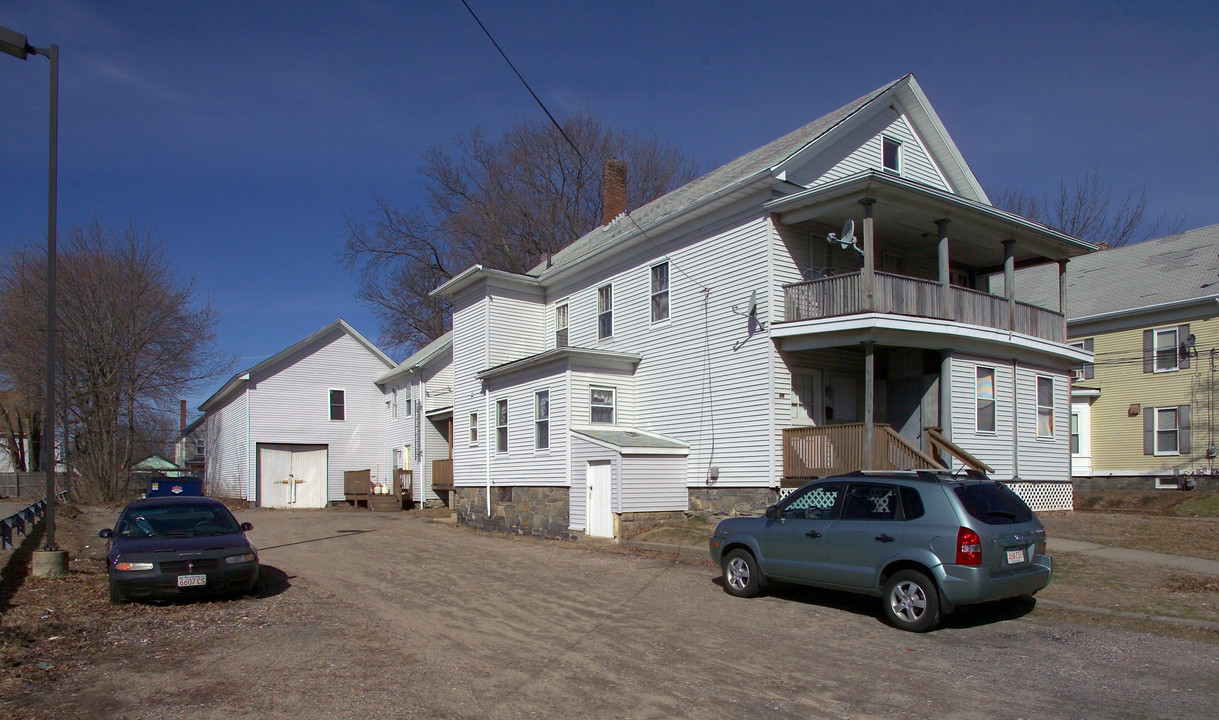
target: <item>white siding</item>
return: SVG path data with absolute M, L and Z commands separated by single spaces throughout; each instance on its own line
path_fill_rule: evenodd
M 686 458 L 681 456 L 641 455 L 624 455 L 622 459 L 620 504 L 614 505 L 617 512 L 684 511 L 688 509 L 689 494 L 686 485 Z
M 1013 472 L 1013 378 L 1011 362 L 997 359 L 967 356 L 954 356 L 951 363 L 952 419 L 952 440 L 968 452 L 995 469 L 994 477 L 1001 479 L 1011 479 Z M 979 365 L 995 368 L 996 431 L 992 433 L 977 433 L 976 427 L 975 369 Z
M 1020 432 L 1018 473 L 1021 480 L 1038 481 L 1054 480 L 1061 481 L 1069 480 L 1069 431 L 1070 409 L 1069 380 L 1066 374 L 1041 368 L 1018 365 L 1017 374 L 1019 406 L 1018 421 Z M 1038 376 L 1052 378 L 1054 382 L 1054 403 L 1053 436 L 1049 438 L 1037 437 L 1037 380 Z
M 250 438 L 253 443 L 326 445 L 329 449 L 328 500 L 343 499 L 343 471 L 368 468 L 379 478 L 385 469 L 384 450 L 385 424 L 384 396 L 373 380 L 386 371 L 387 365 L 348 334 L 337 327 L 331 335 L 261 371 L 247 385 L 251 410 Z M 329 389 L 342 389 L 345 394 L 345 421 L 329 421 Z
M 602 460 L 611 462 L 611 488 L 619 488 L 620 482 L 621 458 L 617 452 L 591 442 L 573 434 L 571 438 L 571 483 L 569 515 L 570 528 L 574 530 L 585 530 L 587 525 L 587 462 Z
M 423 382 L 426 383 L 426 393 L 422 401 L 425 410 L 434 410 L 453 406 L 453 370 L 451 353 L 446 353 L 444 357 L 436 359 L 424 369 L 421 374 Z
M 492 367 L 539 353 L 545 349 L 544 339 L 545 325 L 543 314 L 546 308 L 541 290 L 531 292 L 515 288 L 494 288 L 489 299 L 489 329 L 488 364 Z
M 463 440 L 454 443 L 454 485 L 459 486 L 481 486 L 487 483 L 487 442 L 492 436 L 482 383 L 475 377 L 476 373 L 489 367 L 487 348 L 487 305 L 485 289 L 481 284 L 458 294 L 453 300 L 453 413 L 464 432 L 467 428 L 469 412 L 478 413 L 479 431 L 478 445 L 470 446 L 463 435 Z
M 414 447 L 415 427 L 416 418 L 413 412 L 408 415 L 407 410 L 411 407 L 412 387 L 410 375 L 383 388 L 385 409 L 385 429 L 383 447 L 381 480 L 388 483 L 393 481 L 392 471 L 394 450 L 406 445 Z M 398 391 L 398 417 L 395 421 L 392 412 L 393 390 Z
M 422 435 L 423 449 L 422 459 L 412 465 L 415 469 L 414 479 L 417 485 L 416 498 L 421 497 L 425 500 L 439 498 L 431 489 L 433 480 L 431 473 L 432 462 L 436 460 L 443 460 L 449 457 L 449 444 L 440 427 L 447 423 L 447 419 L 424 419 Z M 468 441 L 468 417 L 466 423 L 467 434 L 463 435 L 458 431 L 454 443 Z
M 223 405 L 207 414 L 206 422 L 205 491 L 210 495 L 253 500 L 254 495 L 250 487 L 248 433 L 248 407 L 246 392 L 242 389 L 226 399 Z
M 569 427 L 567 409 L 569 405 L 566 396 L 567 379 L 561 363 L 550 363 L 545 367 L 532 369 L 511 376 L 511 384 L 505 384 L 503 379 L 492 380 L 489 389 L 489 402 L 493 418 L 496 404 L 500 399 L 508 399 L 508 454 L 494 453 L 496 431 L 493 419 L 488 429 L 488 440 L 492 448 L 491 473 L 493 483 L 497 485 L 538 486 L 564 486 L 568 484 L 566 461 L 566 435 Z M 549 449 L 534 450 L 534 407 L 535 393 L 541 390 L 549 390 Z
M 935 164 L 918 140 L 906 119 L 890 108 L 879 112 L 830 147 L 822 151 L 806 165 L 789 174 L 789 180 L 809 187 L 834 181 L 867 170 L 882 170 L 882 135 L 902 142 L 900 173 L 902 177 L 924 183 L 943 190 L 949 190 Z
M 571 408 L 572 425 L 591 425 L 591 389 L 595 387 L 600 388 L 613 388 L 615 392 L 615 426 L 635 427 L 637 418 L 635 411 L 636 394 L 634 376 L 624 371 L 618 372 L 601 369 L 596 370 L 576 367 L 571 370 L 571 385 L 572 399 L 570 404 Z

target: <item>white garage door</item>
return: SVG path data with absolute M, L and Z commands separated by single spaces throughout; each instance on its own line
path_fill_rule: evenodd
M 324 445 L 260 444 L 258 449 L 259 505 L 263 507 L 280 508 L 320 508 L 325 506 L 328 500 L 327 491 L 328 448 Z

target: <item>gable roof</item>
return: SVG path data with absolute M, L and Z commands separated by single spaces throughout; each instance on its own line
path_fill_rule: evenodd
M 316 343 L 337 329 L 347 334 L 389 368 L 393 368 L 395 364 L 389 357 L 348 324 L 340 318 L 307 337 L 244 371 L 237 373 L 216 392 L 199 406 L 200 411 L 207 412 L 221 401 L 243 387 L 253 374 L 257 373 L 277 363 L 281 360 Z
M 375 382 L 379 385 L 387 383 L 416 370 L 423 368 L 445 352 L 451 350 L 452 344 L 452 331 L 450 330 L 426 345 L 389 371 L 377 378 Z
M 1192 303 L 1219 303 L 1219 224 L 1084 255 L 1069 261 L 1066 274 L 1068 322 L 1076 322 L 1135 311 L 1149 311 Z M 1020 300 L 1055 308 L 1058 301 L 1058 281 L 1056 268 L 1023 269 L 1016 277 L 1016 293 Z

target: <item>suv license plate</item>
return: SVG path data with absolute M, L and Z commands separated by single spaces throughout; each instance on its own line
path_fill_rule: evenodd
M 1018 549 L 1007 550 L 1006 554 L 1007 556 L 1007 562 L 1009 565 L 1023 563 L 1025 560 L 1025 553 L 1022 548 Z
M 206 586 L 207 578 L 206 574 L 199 574 L 195 575 L 182 575 L 177 577 L 177 585 L 179 588 L 194 587 L 199 587 Z M 1010 560 L 1010 551 L 1009 558 Z

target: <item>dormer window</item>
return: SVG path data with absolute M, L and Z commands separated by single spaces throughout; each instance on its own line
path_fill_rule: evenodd
M 901 148 L 902 144 L 898 141 L 891 138 L 882 136 L 882 165 L 884 170 L 899 174 L 901 171 Z

